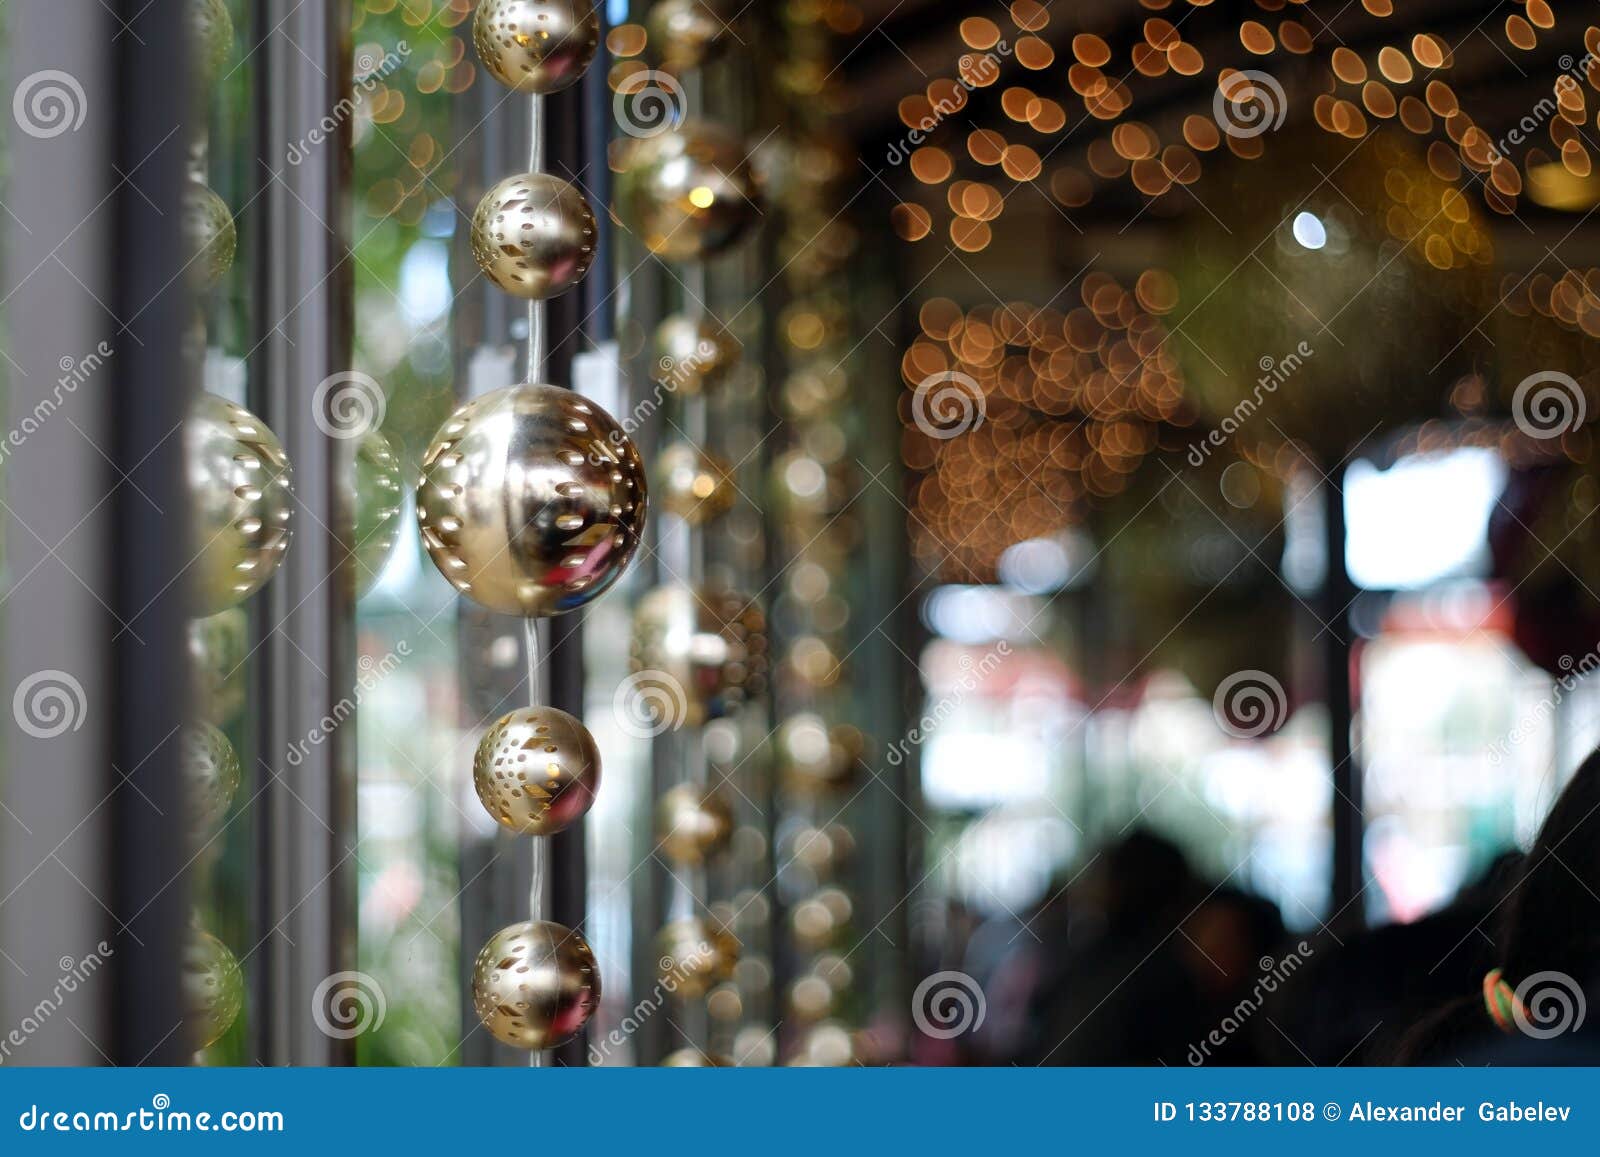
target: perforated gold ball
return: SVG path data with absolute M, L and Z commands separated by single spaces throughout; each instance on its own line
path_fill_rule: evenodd
M 664 448 L 658 455 L 658 497 L 662 509 L 695 527 L 712 522 L 732 508 L 737 495 L 727 464 L 714 455 L 686 441 L 678 441 Z
M 523 300 L 543 300 L 559 295 L 581 282 L 593 263 L 597 235 L 594 215 L 585 197 L 573 184 L 551 174 L 533 173 L 510 177 L 493 186 L 480 201 L 471 223 L 470 246 L 475 262 L 499 289 Z
M 586 72 L 598 49 L 601 33 L 598 5 L 592 0 L 484 0 L 478 6 L 473 26 L 473 46 L 488 72 L 502 84 L 518 92 L 534 95 L 554 93 L 573 85 Z
M 199 1050 L 207 1048 L 221 1038 L 233 1024 L 242 1008 L 244 999 L 244 980 L 236 958 L 220 939 L 191 924 L 183 954 L 180 981 L 184 1012 L 184 1029 L 194 1049 Z
M 227 813 L 240 785 L 241 771 L 238 756 L 226 736 L 218 729 L 205 722 L 197 722 L 187 727 L 182 736 L 183 752 L 182 767 L 191 823 L 191 834 L 199 843 L 208 838 Z
M 202 393 L 188 416 L 184 432 L 187 480 L 191 503 L 195 560 L 188 572 L 198 615 L 211 615 L 241 602 L 262 587 L 279 567 L 290 543 L 293 506 L 290 465 L 277 438 L 253 413 L 216 395 Z
M 635 611 L 631 657 L 634 672 L 663 671 L 682 692 L 682 725 L 697 727 L 731 713 L 744 703 L 767 692 L 769 642 L 765 615 L 757 601 L 739 592 L 715 588 L 691 588 L 679 583 L 657 587 L 642 597 Z
M 672 72 L 700 67 L 724 45 L 727 35 L 727 25 L 717 7 L 706 0 L 659 0 L 650 9 L 646 22 L 650 47 L 655 50 L 663 67 Z
M 237 232 L 233 216 L 226 203 L 218 194 L 199 181 L 189 180 L 183 193 L 181 230 L 186 248 L 186 274 L 198 292 L 205 292 L 215 287 L 231 267 L 237 249 Z
M 720 127 L 703 121 L 689 120 L 671 131 L 629 142 L 621 154 L 615 206 L 623 223 L 650 252 L 674 261 L 702 260 L 726 250 L 745 236 L 761 215 L 761 196 L 739 139 Z
M 727 846 L 733 830 L 732 811 L 725 797 L 716 790 L 705 786 L 682 784 L 669 789 L 658 802 L 656 818 L 656 835 L 662 850 L 675 864 L 690 865 L 703 863 Z
M 666 989 L 681 997 L 692 999 L 702 997 L 715 985 L 730 979 L 738 962 L 740 950 L 739 942 L 724 926 L 699 917 L 685 917 L 668 923 L 658 937 L 658 978 Z
M 562 711 L 547 707 L 526 707 L 508 713 L 494 723 L 477 746 L 473 767 L 474 787 L 483 806 L 501 826 L 521 835 L 548 836 L 566 828 L 589 810 L 599 789 L 601 758 L 593 736 L 579 720 Z
M 475 1011 L 484 1027 L 501 1043 L 528 1050 L 554 1048 L 574 1036 L 585 1025 L 601 997 L 600 973 L 592 951 L 581 935 L 559 924 L 548 922 L 523 922 L 501 929 L 487 942 L 476 958 L 472 988 Z
M 693 397 L 708 392 L 723 384 L 742 357 L 742 346 L 726 329 L 709 317 L 693 318 L 679 313 L 668 318 L 657 328 L 654 337 L 655 379 L 671 392 Z
M 525 616 L 548 616 L 580 608 L 610 588 L 632 560 L 645 528 L 648 490 L 641 458 L 620 425 L 596 404 L 571 391 L 543 384 L 506 387 L 463 405 L 442 427 L 425 455 L 417 497 L 417 514 L 424 544 L 438 569 L 461 592 L 492 611 Z

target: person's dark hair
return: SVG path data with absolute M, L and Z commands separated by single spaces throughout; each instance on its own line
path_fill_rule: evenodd
M 1502 977 L 1513 991 L 1530 978 L 1549 973 L 1561 974 L 1570 997 L 1583 1000 L 1600 993 L 1600 753 L 1598 749 L 1583 762 L 1552 806 L 1501 907 L 1495 944 Z M 1504 1036 L 1493 1023 L 1481 993 L 1464 994 L 1420 1023 L 1404 1041 L 1398 1059 L 1403 1063 L 1439 1063 L 1493 1050 L 1504 1042 Z M 1537 1020 L 1542 1010 L 1530 991 L 1531 1014 Z

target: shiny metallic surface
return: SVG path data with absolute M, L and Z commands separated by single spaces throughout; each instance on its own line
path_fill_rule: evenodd
M 183 1026 L 192 1048 L 198 1050 L 207 1048 L 223 1036 L 237 1019 L 244 1003 L 244 979 L 235 956 L 221 940 L 192 924 L 183 954 L 180 977 L 185 1013 Z
M 674 261 L 700 260 L 726 250 L 744 237 L 762 214 L 760 192 L 748 164 L 742 142 L 721 127 L 703 121 L 689 120 L 670 132 L 630 142 L 622 154 L 615 206 L 623 225 L 651 252 Z
M 596 220 L 586 198 L 573 184 L 551 174 L 535 173 L 512 176 L 489 188 L 472 217 L 470 245 L 474 259 L 486 276 L 502 291 L 525 300 L 544 300 L 569 290 L 583 279 L 593 262 L 597 240 Z
M 238 756 L 228 739 L 221 731 L 207 723 L 199 722 L 186 727 L 182 739 L 182 770 L 191 822 L 190 833 L 195 842 L 202 843 L 212 835 L 227 814 L 241 782 L 241 771 Z
M 518 385 L 495 391 L 464 405 L 443 425 L 425 456 L 417 496 L 418 519 L 424 544 L 438 569 L 462 593 L 494 612 L 547 617 L 581 607 L 605 592 L 625 570 L 638 547 L 646 522 L 647 488 L 644 468 L 634 445 L 614 419 L 581 395 L 550 385 Z
M 650 44 L 664 68 L 672 72 L 700 67 L 723 47 L 730 37 L 726 22 L 716 6 L 706 0 L 659 0 L 649 10 L 646 21 Z
M 261 588 L 278 569 L 290 543 L 293 506 L 290 466 L 279 441 L 252 412 L 213 394 L 201 394 L 194 404 L 184 430 L 187 480 L 191 497 L 195 559 L 188 573 L 198 615 L 210 615 L 238 604 Z
M 702 997 L 714 986 L 731 978 L 740 954 L 740 943 L 726 928 L 712 921 L 698 917 L 685 917 L 671 922 L 664 927 L 657 940 L 658 978 L 668 990 L 681 997 L 692 999 Z
M 694 727 L 727 715 L 744 703 L 767 692 L 768 642 L 766 618 L 758 603 L 739 592 L 710 588 L 693 589 L 681 584 L 670 584 L 653 589 L 642 597 L 635 611 L 631 664 L 635 671 L 665 671 L 682 689 L 686 707 L 683 725 Z
M 592 0 L 484 0 L 478 6 L 473 25 L 474 48 L 488 72 L 503 85 L 522 93 L 533 95 L 555 93 L 572 85 L 585 73 L 596 53 L 602 36 L 597 4 Z
M 501 826 L 521 835 L 546 836 L 562 830 L 590 810 L 600 783 L 601 757 L 591 733 L 577 718 L 551 707 L 528 707 L 512 711 L 496 721 L 480 740 L 473 763 L 473 784 L 483 806 Z
M 738 494 L 725 462 L 689 442 L 677 441 L 662 449 L 657 457 L 658 502 L 662 509 L 694 526 L 701 526 L 713 521 L 731 509 Z
M 233 51 L 234 30 L 230 14 L 222 0 L 188 0 L 188 31 L 197 91 L 210 95 L 209 90 L 223 73 L 226 63 Z
M 475 1010 L 483 1026 L 501 1043 L 528 1050 L 551 1048 L 567 1041 L 583 1027 L 599 1002 L 601 993 L 600 973 L 591 949 L 578 933 L 552 922 L 523 922 L 501 929 L 484 945 L 475 962 L 472 990 Z
M 403 487 L 399 460 L 387 438 L 375 428 L 367 433 L 357 442 L 354 466 L 354 510 L 355 514 L 354 551 L 356 594 L 358 599 L 372 588 L 387 563 L 399 536 L 403 501 Z
M 721 385 L 742 359 L 743 348 L 730 332 L 708 317 L 693 318 L 682 314 L 669 316 L 657 329 L 654 336 L 655 378 L 672 392 L 692 397 L 705 393 Z
M 731 809 L 725 797 L 715 789 L 699 785 L 681 784 L 667 790 L 658 801 L 656 816 L 656 835 L 662 851 L 675 864 L 690 865 L 702 863 L 726 847 L 732 834 L 733 820 Z
M 186 246 L 186 273 L 197 292 L 204 292 L 216 286 L 232 265 L 237 247 L 237 232 L 233 216 L 227 205 L 219 195 L 199 181 L 192 180 L 187 183 L 182 202 L 182 230 Z

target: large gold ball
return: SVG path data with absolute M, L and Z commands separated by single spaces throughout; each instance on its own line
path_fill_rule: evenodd
M 490 280 L 504 292 L 525 300 L 546 300 L 568 290 L 584 279 L 594 259 L 597 233 L 594 215 L 585 197 L 573 184 L 551 174 L 533 173 L 509 177 L 489 189 L 476 208 L 471 225 L 470 246 L 475 261 Z
M 659 0 L 649 11 L 646 22 L 650 47 L 656 52 L 662 66 L 671 73 L 700 67 L 725 43 L 726 23 L 715 6 L 706 0 Z
M 484 0 L 478 6 L 473 26 L 473 46 L 488 72 L 503 85 L 521 93 L 542 95 L 557 92 L 572 85 L 584 74 L 596 54 L 601 36 L 598 6 L 593 0 Z
M 561 710 L 545 707 L 526 707 L 504 714 L 487 732 L 477 747 L 473 767 L 474 787 L 483 806 L 501 826 L 522 835 L 547 836 L 563 830 L 590 810 L 598 790 L 601 770 L 600 754 L 591 733 L 579 720 Z
M 399 536 L 403 493 L 400 463 L 388 439 L 374 428 L 364 434 L 357 444 L 354 465 L 354 557 L 357 598 L 371 590 L 386 565 Z
M 232 265 L 237 247 L 237 232 L 233 216 L 225 201 L 210 188 L 196 180 L 189 180 L 183 193 L 181 230 L 185 244 L 186 273 L 198 292 L 205 292 L 216 286 Z
M 760 194 L 739 139 L 711 123 L 689 120 L 673 130 L 630 142 L 622 152 L 616 204 L 622 223 L 652 252 L 673 261 L 700 260 L 724 251 L 741 239 L 761 215 Z
M 253 413 L 216 395 L 202 393 L 191 410 L 184 431 L 187 479 L 191 502 L 195 559 L 190 571 L 197 615 L 211 615 L 241 602 L 262 587 L 278 568 L 290 543 L 293 506 L 290 466 L 279 441 Z
M 714 789 L 702 786 L 682 784 L 665 791 L 658 804 L 656 833 L 660 846 L 670 860 L 681 865 L 701 864 L 727 846 L 733 829 L 732 811 L 725 797 Z
M 184 1029 L 193 1048 L 197 1050 L 207 1048 L 223 1036 L 233 1024 L 242 1008 L 244 999 L 244 979 L 236 958 L 221 940 L 197 927 L 191 926 L 183 953 L 180 981 L 184 1012 Z
M 670 392 L 692 397 L 708 392 L 723 383 L 742 358 L 742 346 L 727 330 L 708 317 L 694 318 L 680 314 L 668 318 L 655 330 L 654 341 L 656 358 L 655 379 Z
M 525 616 L 548 616 L 580 608 L 607 590 L 623 573 L 639 545 L 646 521 L 647 485 L 641 457 L 619 424 L 594 403 L 568 390 L 543 384 L 506 387 L 465 404 L 444 424 L 425 455 L 416 508 L 424 544 L 437 567 L 459 591 L 491 610 Z
M 730 979 L 739 957 L 740 943 L 724 926 L 698 917 L 685 917 L 671 922 L 662 931 L 657 941 L 658 961 L 658 978 L 668 991 L 689 999 L 701 997 L 717 984 Z
M 191 834 L 200 843 L 209 837 L 228 812 L 241 781 L 241 770 L 238 756 L 226 736 L 214 726 L 199 721 L 186 728 L 182 736 L 183 752 L 182 766 L 191 825 Z
M 726 463 L 692 443 L 681 441 L 667 446 L 658 456 L 659 500 L 663 509 L 693 526 L 700 526 L 715 520 L 733 507 L 737 492 Z
M 635 672 L 663 672 L 681 691 L 682 718 L 674 723 L 694 727 L 729 714 L 741 704 L 764 694 L 767 688 L 768 656 L 767 622 L 758 602 L 736 591 L 708 588 L 693 589 L 679 583 L 654 588 L 640 599 L 634 618 L 631 664 Z
M 475 1010 L 482 1024 L 499 1042 L 528 1051 L 555 1047 L 567 1041 L 585 1025 L 601 997 L 600 971 L 589 945 L 578 933 L 553 922 L 523 922 L 501 929 L 485 945 L 476 958 L 472 989 Z

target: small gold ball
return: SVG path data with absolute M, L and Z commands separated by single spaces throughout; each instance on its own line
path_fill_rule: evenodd
M 650 47 L 657 51 L 661 65 L 671 73 L 699 67 L 712 57 L 726 42 L 727 24 L 715 6 L 706 0 L 659 0 L 650 10 L 646 22 Z
M 197 842 L 203 842 L 223 819 L 230 807 L 241 781 L 241 771 L 238 757 L 227 737 L 215 727 L 204 721 L 187 726 L 183 734 L 183 770 L 191 823 L 191 834 Z
M 236 958 L 221 940 L 197 927 L 191 926 L 188 941 L 184 948 L 180 982 L 184 1007 L 184 1027 L 195 1050 L 208 1048 L 224 1035 L 233 1024 L 242 1008 L 244 999 L 244 980 Z
M 513 386 L 489 393 L 462 406 L 441 428 L 424 457 L 417 495 L 417 514 L 424 543 L 438 570 L 461 592 L 492 611 L 523 616 L 551 616 L 581 607 L 609 589 L 627 568 L 641 540 L 646 521 L 648 489 L 643 464 L 633 444 L 619 424 L 596 404 L 569 390 L 542 384 Z
M 693 526 L 701 526 L 713 521 L 731 509 L 738 494 L 726 463 L 715 456 L 688 442 L 680 441 L 667 446 L 658 455 L 659 498 L 663 509 Z
M 478 6 L 473 26 L 473 46 L 488 72 L 503 85 L 518 92 L 533 95 L 552 94 L 573 85 L 584 74 L 597 52 L 601 36 L 598 6 L 591 0 L 484 0 Z
M 727 846 L 733 830 L 733 816 L 727 800 L 719 792 L 707 787 L 684 784 L 673 787 L 663 794 L 657 806 L 657 837 L 663 851 L 675 864 L 690 865 L 702 863 Z
M 195 552 L 191 584 L 199 615 L 211 615 L 241 602 L 262 587 L 279 567 L 290 543 L 293 506 L 290 466 L 279 441 L 253 413 L 214 394 L 200 394 L 187 420 L 184 433 Z
M 591 734 L 580 721 L 563 711 L 546 707 L 527 707 L 505 714 L 489 729 L 477 747 L 473 767 L 474 786 L 481 803 L 498 824 L 517 834 L 544 837 L 563 830 L 590 810 L 599 786 L 601 767 L 600 753 Z
M 738 137 L 711 123 L 688 120 L 673 130 L 628 142 L 621 152 L 615 205 L 620 219 L 649 251 L 672 261 L 702 260 L 722 252 L 741 240 L 761 216 L 761 195 Z
M 673 725 L 696 727 L 731 713 L 742 704 L 767 692 L 768 653 L 767 622 L 758 602 L 738 592 L 711 588 L 692 589 L 681 584 L 666 584 L 643 595 L 635 611 L 630 664 L 635 672 L 663 672 L 672 687 L 672 710 L 683 717 L 670 720 Z
M 661 1067 L 734 1067 L 731 1060 L 721 1055 L 704 1053 L 694 1048 L 684 1048 L 669 1054 L 662 1060 Z
M 237 233 L 233 215 L 221 197 L 199 181 L 189 180 L 183 193 L 181 227 L 186 247 L 186 272 L 197 292 L 205 292 L 215 287 L 231 267 L 236 253 Z
M 689 999 L 701 998 L 715 985 L 730 979 L 739 957 L 740 944 L 725 926 L 697 917 L 686 917 L 670 922 L 662 931 L 657 939 L 658 978 L 668 991 Z
M 742 358 L 742 346 L 727 330 L 708 317 L 695 319 L 679 314 L 668 318 L 657 328 L 654 338 L 656 360 L 655 379 L 670 392 L 692 397 L 711 391 L 723 383 Z
M 559 924 L 548 922 L 523 922 L 501 929 L 487 942 L 476 958 L 472 989 L 475 1010 L 482 1024 L 497 1040 L 514 1047 L 530 1050 L 556 1047 L 579 1032 L 601 1000 L 600 972 L 590 947 L 579 934 Z
M 559 295 L 579 283 L 588 272 L 594 259 L 597 233 L 594 215 L 585 197 L 573 184 L 551 174 L 531 173 L 509 177 L 489 189 L 476 208 L 471 224 L 470 247 L 477 265 L 494 284 L 508 294 L 526 300 L 543 300 Z

